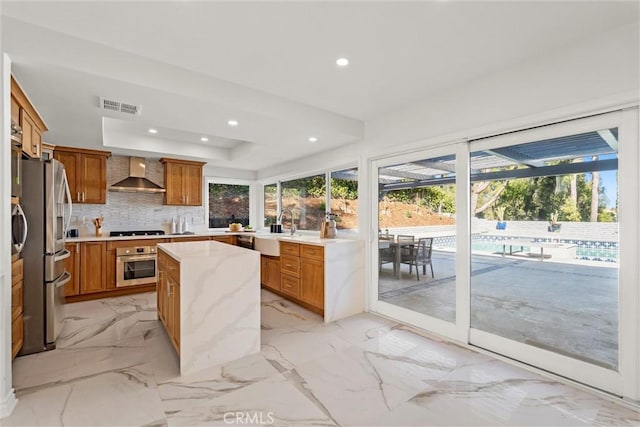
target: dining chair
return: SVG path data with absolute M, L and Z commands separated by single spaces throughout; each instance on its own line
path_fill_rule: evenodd
M 411 235 L 402 235 L 398 234 L 397 239 L 398 247 L 400 251 L 400 261 L 401 263 L 410 261 L 413 257 L 413 244 L 415 241 L 415 236 Z
M 417 280 L 419 280 L 419 267 L 422 265 L 423 275 L 426 275 L 426 266 L 429 265 L 432 273 L 432 278 L 434 278 L 434 274 L 432 262 L 432 252 L 433 238 L 420 238 L 412 253 L 412 258 L 407 261 L 401 261 L 409 265 L 409 271 L 410 275 L 414 265 L 416 269 Z
M 382 265 L 388 263 L 393 263 L 394 276 L 396 272 L 395 253 L 395 248 L 388 243 L 388 241 L 382 240 L 379 244 L 379 271 L 383 270 L 382 269 Z

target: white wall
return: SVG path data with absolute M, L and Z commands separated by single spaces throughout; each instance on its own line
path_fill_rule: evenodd
M 10 233 L 10 198 L 11 194 L 9 174 L 10 167 L 10 62 L 8 57 L 2 54 L 2 49 L 0 49 L 0 163 L 0 169 L 3 173 L 3 177 L 0 182 L 0 317 L 0 419 L 10 414 L 16 402 L 12 387 L 11 354 L 11 285 L 10 262 L 11 252 L 9 239 Z M 3 42 L 0 38 L 0 48 Z
M 549 55 L 539 58 L 532 58 L 525 63 L 442 92 L 402 110 L 366 123 L 365 132 L 366 148 L 368 152 L 384 152 L 400 144 L 448 135 L 445 139 L 457 139 L 461 137 L 474 137 L 538 124 L 542 121 L 555 120 L 565 114 L 580 114 L 578 105 L 598 100 L 612 105 L 637 97 L 639 86 L 639 29 L 636 23 L 594 37 L 570 48 L 559 49 Z

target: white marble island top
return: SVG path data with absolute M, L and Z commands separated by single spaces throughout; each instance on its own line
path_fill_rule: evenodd
M 179 353 L 181 374 L 186 374 L 231 361 L 260 351 L 260 254 L 254 251 L 214 241 L 163 243 L 158 245 L 158 250 L 165 253 L 179 263 L 179 302 L 180 348 Z
M 217 259 L 223 259 L 227 262 L 233 263 L 233 256 L 245 256 L 249 251 L 243 248 L 215 241 L 199 241 L 195 242 L 184 242 L 164 243 L 158 244 L 158 247 L 163 249 L 166 253 L 179 262 L 196 259 L 202 260 L 204 258 L 209 258 L 214 257 Z M 258 266 L 258 275 L 259 273 L 259 264 Z

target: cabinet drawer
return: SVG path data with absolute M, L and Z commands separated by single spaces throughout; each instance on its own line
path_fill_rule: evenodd
M 293 277 L 286 274 L 281 275 L 281 292 L 296 298 L 299 298 L 299 291 L 300 285 L 298 277 Z
M 280 254 L 282 255 L 299 256 L 299 249 L 300 245 L 296 243 L 282 242 L 280 242 Z
M 15 319 L 17 316 L 22 314 L 23 310 L 23 282 L 21 281 L 12 286 L 12 298 L 11 302 L 12 314 L 12 319 Z
M 300 267 L 300 259 L 297 257 L 288 256 L 284 255 L 285 256 L 281 256 L 281 271 L 284 273 L 289 274 L 296 277 L 299 277 Z
M 11 283 L 14 284 L 20 281 L 22 281 L 23 277 L 23 259 L 19 259 L 11 263 Z
M 300 255 L 301 257 L 313 259 L 323 261 L 324 259 L 324 248 L 320 246 L 310 245 L 300 245 Z
M 12 358 L 15 358 L 17 354 L 21 349 L 23 344 L 24 336 L 23 315 L 19 315 L 17 318 L 12 321 Z

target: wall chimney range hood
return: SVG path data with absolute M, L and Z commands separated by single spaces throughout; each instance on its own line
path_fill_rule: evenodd
M 144 158 L 136 157 L 130 157 L 130 176 L 116 183 L 109 188 L 109 191 L 126 192 L 162 193 L 166 192 L 166 190 L 158 185 L 149 180 L 145 176 L 145 171 L 146 167 Z

